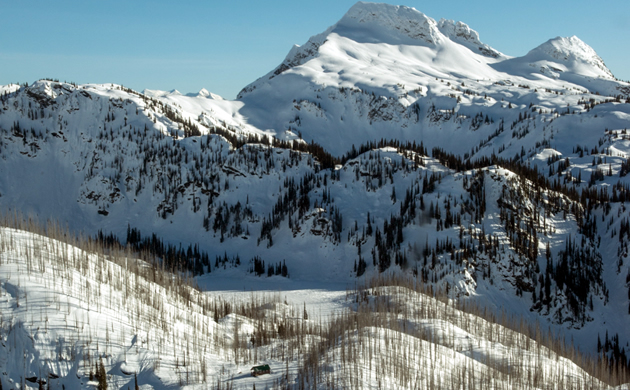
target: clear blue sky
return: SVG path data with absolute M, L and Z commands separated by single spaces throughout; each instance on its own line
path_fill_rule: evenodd
M 0 85 L 15 82 L 30 82 L 45 77 L 82 83 L 118 83 L 140 91 L 146 88 L 166 90 L 177 89 L 184 93 L 197 91 L 204 87 L 227 98 L 234 98 L 241 88 L 271 70 L 283 60 L 293 44 L 302 44 L 340 19 L 356 1 L 352 0 L 332 0 L 304 1 L 288 0 L 242 1 L 191 0 L 182 2 L 153 0 L 64 1 L 34 0 L 30 1 L 0 0 L 2 35 L 0 39 Z M 630 0 L 587 1 L 583 0 L 533 0 L 522 2 L 483 0 L 420 1 L 416 0 L 397 0 L 398 4 L 411 6 L 437 20 L 441 18 L 461 20 L 480 33 L 481 41 L 508 55 L 520 56 L 552 37 L 576 35 L 595 49 L 618 78 L 630 81 Z

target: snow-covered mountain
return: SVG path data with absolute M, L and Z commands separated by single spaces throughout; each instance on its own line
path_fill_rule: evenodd
M 574 112 L 582 100 L 603 100 L 596 95 L 613 96 L 628 96 L 630 89 L 627 83 L 616 81 L 594 50 L 576 37 L 552 39 L 522 57 L 510 58 L 483 43 L 478 34 L 464 23 L 444 20 L 438 22 L 412 8 L 369 3 L 357 3 L 339 22 L 323 33 L 312 37 L 305 45 L 294 47 L 278 67 L 243 89 L 238 96 L 245 106 L 240 110 L 257 127 L 275 129 L 282 138 L 282 130 L 289 129 L 302 135 L 307 141 L 315 140 L 336 155 L 344 154 L 350 146 L 379 138 L 422 141 L 429 147 L 446 145 L 454 136 L 463 141 L 450 147 L 453 151 L 462 154 L 497 131 L 499 121 L 512 122 L 534 106 L 548 113 L 566 111 L 568 104 Z M 472 119 L 481 112 L 496 122 L 479 126 Z M 495 153 L 502 144 L 509 147 L 509 138 L 499 137 L 493 142 Z M 433 109 L 452 112 L 445 118 L 432 116 Z M 476 132 L 461 131 L 472 128 Z
M 304 284 L 344 286 L 384 272 L 411 275 L 448 296 L 480 305 L 499 315 L 504 308 L 531 321 L 539 321 L 577 342 L 582 350 L 596 354 L 598 336 L 618 334 L 616 351 L 609 343 L 607 355 L 621 361 L 622 349 L 630 340 L 630 331 L 626 325 L 630 311 L 629 212 L 625 204 L 630 199 L 629 164 L 630 85 L 616 80 L 594 50 L 576 37 L 552 39 L 522 57 L 510 58 L 480 41 L 479 34 L 462 22 L 435 20 L 409 7 L 357 2 L 340 21 L 302 46 L 293 47 L 281 65 L 243 89 L 236 101 L 226 100 L 205 90 L 191 94 L 150 90 L 140 93 L 118 85 L 77 85 L 48 80 L 0 87 L 0 205 L 4 211 L 20 211 L 39 220 L 54 219 L 83 234 L 112 233 L 138 251 L 147 250 L 169 258 L 169 266 L 193 272 L 202 288 L 248 289 L 254 274 L 262 285 L 295 289 Z

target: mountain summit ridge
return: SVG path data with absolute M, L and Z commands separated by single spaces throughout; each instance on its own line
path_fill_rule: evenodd
M 433 45 L 437 44 L 441 40 L 437 23 L 434 19 L 413 8 L 405 6 L 396 6 L 383 3 L 373 3 L 359 2 L 352 6 L 349 10 L 334 27 L 332 31 L 342 31 L 345 29 L 368 29 L 372 36 L 377 38 L 382 37 L 382 33 L 386 31 L 390 33 L 399 34 L 418 42 Z
M 381 138 L 385 133 L 389 137 L 418 141 L 423 130 L 422 116 L 427 116 L 431 107 L 451 112 L 451 115 L 433 115 L 435 120 L 439 117 L 466 120 L 490 109 L 495 117 L 511 117 L 511 112 L 502 110 L 517 106 L 522 108 L 551 99 L 544 94 L 552 91 L 564 94 L 580 93 L 611 96 L 626 95 L 630 89 L 627 83 L 617 81 L 594 50 L 576 37 L 551 39 L 521 57 L 508 56 L 486 44 L 479 38 L 479 33 L 463 22 L 442 19 L 438 22 L 414 8 L 384 4 L 358 2 L 339 21 L 321 33 L 313 36 L 302 46 L 294 46 L 282 63 L 264 76 L 247 85 L 238 95 L 237 100 L 243 104 L 241 112 L 255 128 L 272 129 L 284 140 L 293 140 L 295 134 L 301 134 L 305 140 L 317 142 L 339 157 L 353 144 Z M 439 145 L 451 138 L 447 133 L 466 126 L 459 123 L 448 122 L 438 125 L 449 129 L 430 136 Z M 566 111 L 567 101 L 558 100 L 547 108 Z M 429 129 L 437 122 L 430 120 Z M 474 144 L 479 140 L 469 139 Z
M 557 37 L 549 40 L 529 52 L 526 56 L 541 55 L 546 55 L 556 60 L 566 63 L 576 62 L 592 66 L 602 71 L 601 77 L 606 78 L 615 79 L 612 73 L 607 67 L 604 62 L 594 49 L 579 38 L 574 35 L 570 37 Z
M 430 77 L 449 78 L 459 83 L 463 81 L 484 79 L 498 81 L 513 78 L 515 83 L 522 84 L 517 78 L 536 79 L 542 74 L 551 80 L 565 79 L 595 92 L 610 94 L 610 88 L 599 90 L 583 78 L 596 78 L 614 81 L 614 76 L 594 49 L 575 36 L 565 38 L 559 37 L 548 40 L 521 57 L 508 56 L 481 41 L 478 33 L 464 22 L 444 19 L 438 21 L 413 8 L 386 4 L 358 2 L 336 23 L 321 33 L 313 36 L 303 45 L 294 45 L 281 64 L 264 76 L 246 86 L 239 93 L 236 99 L 241 99 L 282 74 L 290 73 L 294 76 L 306 76 L 318 85 L 329 85 L 351 86 L 355 84 L 380 86 L 384 75 L 389 74 L 391 79 L 398 78 L 406 84 L 424 85 L 427 81 L 412 77 L 412 81 L 404 80 L 404 75 L 424 74 Z M 348 80 L 348 74 L 365 74 L 364 80 Z M 273 88 L 283 89 L 286 85 Z
M 493 59 L 500 58 L 507 58 L 500 52 L 479 40 L 479 34 L 465 23 L 442 19 L 440 22 L 411 7 L 390 5 L 385 3 L 376 3 L 356 2 L 339 21 L 321 33 L 313 36 L 303 45 L 294 45 L 280 65 L 262 77 L 242 89 L 236 99 L 240 99 L 256 88 L 258 83 L 268 81 L 289 70 L 302 65 L 322 55 L 320 48 L 334 38 L 342 38 L 362 44 L 382 44 L 408 46 L 425 46 L 436 50 L 449 42 L 465 47 L 474 53 L 483 55 Z
M 453 41 L 467 47 L 472 51 L 475 52 L 479 51 L 480 53 L 493 58 L 504 57 L 504 55 L 495 49 L 480 41 L 478 32 L 472 29 L 466 24 L 460 21 L 456 22 L 452 20 L 441 19 L 438 24 L 438 27 L 443 34 Z

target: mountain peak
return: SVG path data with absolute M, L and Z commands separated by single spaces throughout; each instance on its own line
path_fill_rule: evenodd
M 501 53 L 480 42 L 478 33 L 463 23 L 443 20 L 438 24 L 434 19 L 411 7 L 376 3 L 358 2 L 350 8 L 338 22 L 322 33 L 311 37 L 303 46 L 295 45 L 280 65 L 266 75 L 247 86 L 238 95 L 239 99 L 268 82 L 277 76 L 321 56 L 321 47 L 327 44 L 331 47 L 345 48 L 325 51 L 324 56 L 336 56 L 332 62 L 338 64 L 340 59 L 339 55 L 357 49 L 360 45 L 382 44 L 386 47 L 397 46 L 412 46 L 437 51 L 443 45 L 450 45 L 451 42 L 468 49 L 475 53 L 494 58 L 504 57 Z M 373 51 L 365 46 L 361 51 L 369 57 Z M 339 43 L 348 40 L 355 43 Z
M 476 80 L 502 80 L 508 77 L 519 77 L 537 80 L 541 77 L 566 80 L 593 90 L 601 87 L 588 84 L 593 79 L 614 80 L 614 77 L 593 49 L 576 37 L 551 39 L 525 56 L 513 58 L 503 54 L 481 41 L 478 33 L 463 22 L 443 19 L 438 22 L 434 19 L 411 7 L 376 3 L 358 2 L 350 8 L 340 20 L 325 31 L 312 37 L 302 46 L 295 45 L 281 64 L 264 76 L 246 86 L 238 95 L 238 100 L 243 98 L 254 91 L 266 88 L 275 96 L 288 85 L 299 90 L 298 84 L 303 82 L 308 85 L 327 86 L 355 86 L 362 90 L 379 91 L 385 95 L 399 93 L 393 85 L 402 85 L 420 87 L 435 79 L 451 78 L 460 85 L 465 79 Z M 283 81 L 271 81 L 280 75 Z
M 594 50 L 588 45 L 576 36 L 569 37 L 557 37 L 549 40 L 530 51 L 530 53 L 543 53 L 557 60 L 566 61 L 573 59 L 588 61 L 599 58 Z
M 586 65 L 592 67 L 598 73 L 600 77 L 609 78 L 614 78 L 613 74 L 606 66 L 604 62 L 591 47 L 575 35 L 570 37 L 557 37 L 549 40 L 529 52 L 526 57 L 533 57 L 541 59 L 546 59 L 572 65 Z
M 456 22 L 452 20 L 441 19 L 438 24 L 440 32 L 454 42 L 467 47 L 474 52 L 478 52 L 484 55 L 497 58 L 503 55 L 491 47 L 481 42 L 479 38 L 479 34 L 475 30 L 471 29 L 468 25 L 460 21 Z
M 437 22 L 414 8 L 403 6 L 397 6 L 381 3 L 374 3 L 358 2 L 351 8 L 337 24 L 333 30 L 336 32 L 345 32 L 347 28 L 354 30 L 360 30 L 369 32 L 373 37 L 378 39 L 384 33 L 391 36 L 392 33 L 418 41 L 434 44 L 439 40 L 439 31 L 437 27 Z

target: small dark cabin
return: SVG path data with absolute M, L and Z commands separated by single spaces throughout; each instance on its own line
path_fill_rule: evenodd
M 266 374 L 270 374 L 271 372 L 269 365 L 265 364 L 266 365 L 261 365 L 252 367 L 251 370 L 251 375 L 255 377 L 261 375 Z

